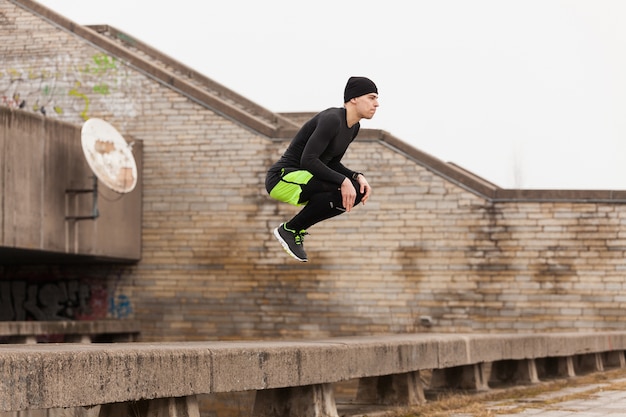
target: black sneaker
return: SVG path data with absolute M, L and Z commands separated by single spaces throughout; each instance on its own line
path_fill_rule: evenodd
M 273 233 L 276 238 L 281 244 L 287 253 L 297 260 L 303 262 L 307 262 L 308 260 L 306 252 L 304 251 L 303 242 L 304 236 L 308 234 L 305 230 L 297 231 L 288 229 L 285 227 L 285 223 L 281 223 L 277 228 L 275 228 Z

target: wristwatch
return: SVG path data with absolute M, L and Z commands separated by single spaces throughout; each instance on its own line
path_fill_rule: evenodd
M 354 172 L 352 175 L 352 179 L 354 180 L 358 180 L 357 179 L 359 175 L 363 175 L 362 173 L 358 172 Z

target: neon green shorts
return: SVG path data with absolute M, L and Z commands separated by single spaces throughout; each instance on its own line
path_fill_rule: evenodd
M 302 191 L 302 186 L 307 184 L 313 176 L 309 171 L 303 170 L 297 170 L 285 173 L 284 167 L 281 171 L 281 178 L 279 182 L 269 193 L 272 198 L 284 202 L 297 206 L 306 205 L 306 201 L 300 203 L 300 198 Z

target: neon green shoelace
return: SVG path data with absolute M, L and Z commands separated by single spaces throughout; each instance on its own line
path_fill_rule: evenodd
M 297 245 L 301 245 L 303 243 L 304 237 L 304 236 L 308 234 L 305 229 L 300 231 L 301 232 L 295 233 L 295 242 Z

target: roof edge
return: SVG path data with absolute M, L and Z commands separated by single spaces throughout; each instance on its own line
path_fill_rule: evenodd
M 130 34 L 110 25 L 105 24 L 101 25 L 90 25 L 84 26 L 100 34 L 110 32 L 112 37 L 123 43 L 135 48 L 149 56 L 173 68 L 188 77 L 198 81 L 204 85 L 216 91 L 217 95 L 236 102 L 243 105 L 264 117 L 271 120 L 281 126 L 294 127 L 298 127 L 295 123 L 288 118 L 278 113 L 273 112 L 242 95 L 234 91 L 199 72 L 131 35 Z
M 259 119 L 247 112 L 229 104 L 224 100 L 209 94 L 199 89 L 172 73 L 157 67 L 145 59 L 132 52 L 89 27 L 80 25 L 44 6 L 32 0 L 8 0 L 20 7 L 65 30 L 78 36 L 92 45 L 121 59 L 139 71 L 163 84 L 177 91 L 200 104 L 263 135 L 270 137 L 276 136 L 280 130 L 275 126 Z

